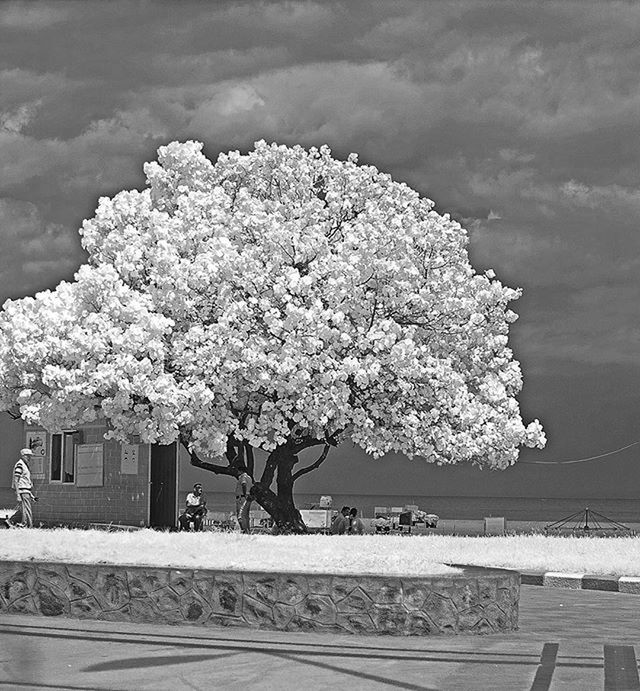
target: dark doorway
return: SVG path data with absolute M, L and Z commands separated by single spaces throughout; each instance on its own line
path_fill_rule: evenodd
M 175 528 L 177 516 L 176 498 L 177 486 L 177 448 L 175 443 L 170 445 L 151 445 L 150 497 L 150 527 L 159 528 Z

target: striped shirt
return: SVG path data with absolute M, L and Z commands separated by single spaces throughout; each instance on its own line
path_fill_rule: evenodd
M 21 459 L 19 459 L 14 466 L 12 486 L 16 489 L 17 492 L 28 491 L 32 489 L 32 484 L 30 471 L 26 463 Z

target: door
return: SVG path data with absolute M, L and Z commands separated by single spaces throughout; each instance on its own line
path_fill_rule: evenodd
M 177 516 L 177 445 L 174 443 L 170 445 L 151 445 L 151 452 L 149 508 L 150 527 L 161 528 L 175 528 Z

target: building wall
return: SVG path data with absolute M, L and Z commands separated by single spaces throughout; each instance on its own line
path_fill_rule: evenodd
M 103 486 L 80 487 L 75 484 L 50 482 L 51 434 L 46 433 L 46 452 L 43 479 L 33 478 L 34 492 L 40 500 L 34 505 L 34 520 L 36 524 L 42 523 L 46 525 L 104 523 L 139 526 L 147 525 L 149 502 L 149 471 L 150 445 L 138 444 L 138 471 L 136 475 L 121 473 L 121 443 L 104 439 L 106 426 L 81 427 L 82 444 L 103 444 Z M 43 431 L 35 427 L 25 427 L 25 442 L 28 431 Z

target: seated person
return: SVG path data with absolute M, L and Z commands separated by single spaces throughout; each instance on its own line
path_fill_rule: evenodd
M 202 492 L 202 484 L 196 483 L 193 488 L 193 492 L 189 493 L 186 498 L 186 507 L 184 513 L 180 515 L 178 520 L 179 524 L 179 531 L 185 530 L 189 530 L 189 523 L 193 520 L 194 531 L 199 532 L 202 528 L 202 521 L 207 512 L 206 503 L 206 499 Z
M 333 535 L 340 535 L 344 534 L 348 531 L 349 525 L 349 515 L 350 507 L 347 506 L 343 506 L 339 514 L 335 518 L 332 523 L 330 529 L 330 533 Z

